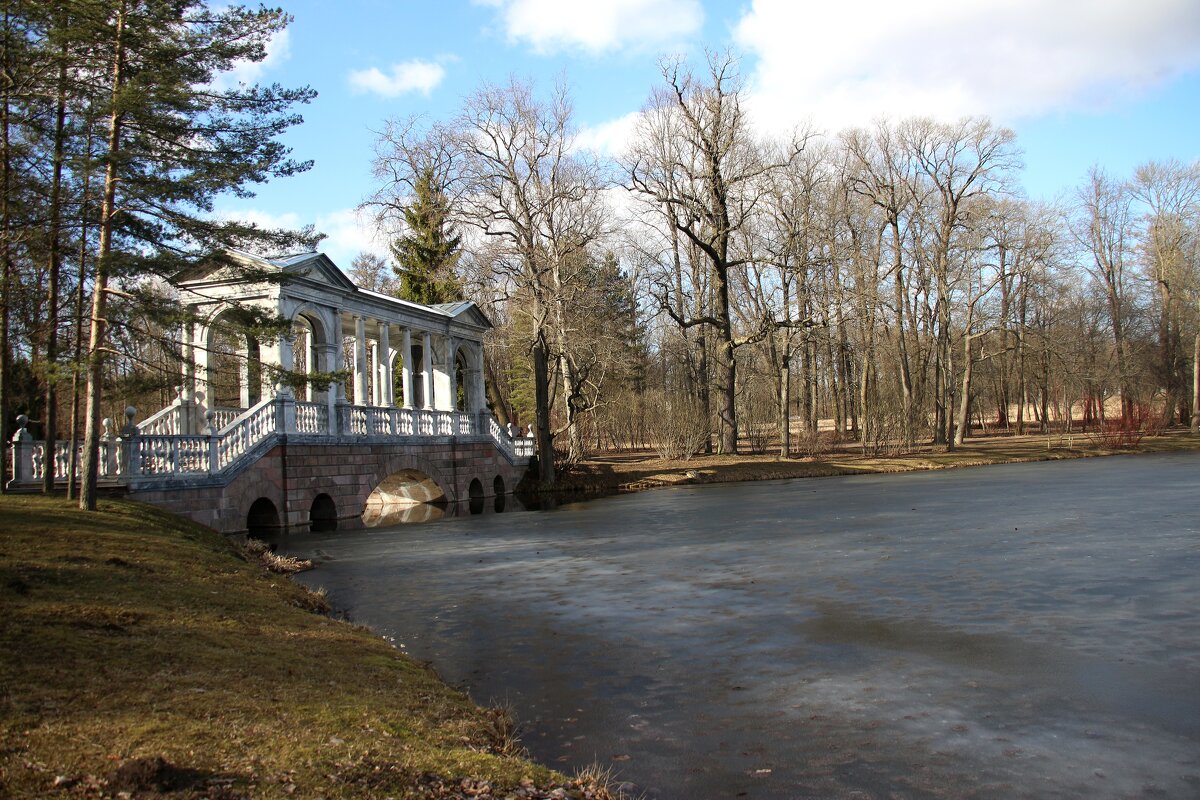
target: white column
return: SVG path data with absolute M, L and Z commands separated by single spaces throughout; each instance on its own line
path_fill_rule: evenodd
M 382 404 L 380 375 L 379 352 L 378 342 L 372 341 L 370 345 L 371 359 L 371 405 L 377 407 Z
M 379 328 L 380 367 L 378 371 L 382 392 L 382 405 L 389 407 L 394 407 L 394 388 L 393 353 L 390 340 L 390 327 L 387 323 L 381 322 Z
M 195 398 L 195 381 L 196 367 L 194 359 L 194 353 L 192 323 L 186 320 L 181 326 L 182 371 L 181 400 L 185 402 L 192 402 Z
M 294 368 L 293 345 L 293 340 L 286 335 L 281 335 L 278 341 L 276 350 L 278 355 L 279 365 L 281 369 L 289 372 Z M 293 395 L 291 384 L 281 381 L 271 388 L 274 394 L 281 394 L 289 397 Z
M 361 406 L 368 404 L 367 364 L 365 328 L 365 318 L 359 314 L 355 319 L 355 392 L 354 403 Z
M 251 379 L 250 362 L 251 354 L 249 344 L 244 335 L 239 342 L 238 353 L 239 385 L 239 404 L 242 409 L 249 408 L 251 404 L 251 388 L 250 383 Z
M 474 343 L 472 347 L 474 365 L 471 371 L 471 377 L 470 390 L 468 394 L 469 400 L 468 410 L 473 413 L 486 409 L 486 390 L 484 380 L 484 352 L 481 344 Z
M 306 378 L 311 378 L 312 373 L 317 370 L 315 362 L 317 357 L 316 350 L 314 346 L 314 333 L 310 328 L 306 327 L 302 329 L 302 346 L 304 347 L 305 361 L 305 374 Z M 304 394 L 306 402 L 312 402 L 314 389 L 310 380 L 306 380 Z
M 423 357 L 422 362 L 422 380 L 424 409 L 434 409 L 433 400 L 433 383 L 432 379 L 433 367 L 433 356 L 430 333 L 426 332 L 422 334 Z
M 402 347 L 401 351 L 402 361 L 402 377 L 403 407 L 409 409 L 413 408 L 412 355 L 411 332 L 406 326 L 402 331 Z
M 457 341 L 453 338 L 447 338 L 447 374 L 449 391 L 446 406 L 448 410 L 457 411 L 458 386 L 457 381 Z

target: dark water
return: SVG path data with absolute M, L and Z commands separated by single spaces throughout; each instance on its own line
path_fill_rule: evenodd
M 681 488 L 572 504 L 553 511 L 469 516 L 430 524 L 292 538 L 288 549 L 322 560 L 303 580 L 324 587 L 353 620 L 371 625 L 485 704 L 507 704 L 523 724 L 524 741 L 536 759 L 568 771 L 597 761 L 654 798 L 932 797 L 1029 798 L 1200 798 L 1200 456 L 1185 454 L 990 467 L 946 472 Z

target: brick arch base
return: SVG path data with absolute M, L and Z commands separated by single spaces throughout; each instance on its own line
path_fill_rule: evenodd
M 311 506 L 318 494 L 329 494 L 336 506 L 339 530 L 359 527 L 367 497 L 386 477 L 402 470 L 414 470 L 430 477 L 441 487 L 450 501 L 466 500 L 469 484 L 477 478 L 490 495 L 498 474 L 509 492 L 518 483 L 526 467 L 510 465 L 490 441 L 440 441 L 418 444 L 280 444 L 233 478 L 228 484 L 130 491 L 129 498 L 157 505 L 229 535 L 243 535 L 246 530 L 246 513 L 260 496 L 272 500 L 287 531 L 307 531 Z

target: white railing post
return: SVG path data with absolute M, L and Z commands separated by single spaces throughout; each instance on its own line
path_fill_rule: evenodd
M 219 456 L 220 440 L 215 422 L 215 413 L 211 408 L 205 412 L 206 426 L 206 432 L 208 436 L 208 468 L 209 474 L 216 474 L 219 470 Z
M 111 418 L 106 417 L 102 421 L 103 432 L 101 436 L 99 458 L 101 468 L 98 472 L 101 477 L 115 476 L 118 471 L 118 454 L 114 435 L 112 431 L 113 425 Z M 78 462 L 82 464 L 82 456 Z M 80 450 L 87 446 L 83 445 Z
M 126 423 L 121 432 L 122 436 L 119 440 L 121 453 L 120 475 L 127 477 L 140 474 L 141 466 L 140 453 L 137 440 L 138 436 L 138 430 L 136 425 L 133 421 L 136 415 L 136 407 L 130 406 L 125 409 Z
M 296 417 L 296 404 L 289 388 L 282 388 L 276 395 L 276 431 L 291 434 L 297 432 Z
M 333 412 L 330 419 L 330 435 L 335 436 L 348 435 L 350 424 L 349 406 L 340 396 L 331 410 Z
M 20 414 L 16 420 L 18 427 L 12 438 L 12 483 L 24 482 L 33 480 L 33 446 L 32 435 L 27 431 L 28 415 Z

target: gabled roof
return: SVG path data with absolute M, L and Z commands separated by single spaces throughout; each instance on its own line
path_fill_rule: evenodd
M 456 319 L 485 328 L 492 328 L 493 326 L 490 320 L 473 301 L 464 300 L 451 303 L 438 304 L 431 307 L 442 311 L 452 318 Z
M 239 262 L 251 270 L 267 272 L 276 272 L 317 281 L 347 291 L 353 291 L 357 288 L 342 271 L 323 253 L 307 252 L 275 257 L 263 257 L 230 249 L 227 254 L 235 261 Z M 207 279 L 227 277 L 237 280 L 235 275 L 229 275 L 227 265 L 214 261 L 210 261 L 175 275 L 174 282 L 180 284 L 203 282 Z
M 424 305 L 376 292 L 356 286 L 327 255 L 317 252 L 307 252 L 271 257 L 264 257 L 230 249 L 227 254 L 231 259 L 245 266 L 248 272 L 277 273 L 327 285 L 339 291 L 349 293 L 362 299 L 419 313 L 429 314 L 485 329 L 493 328 L 491 321 L 473 301 L 466 300 L 433 305 Z M 208 282 L 238 282 L 249 278 L 239 275 L 226 264 L 214 260 L 206 262 L 176 275 L 172 282 L 178 285 L 198 284 Z

